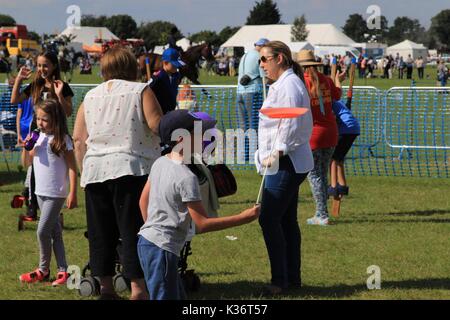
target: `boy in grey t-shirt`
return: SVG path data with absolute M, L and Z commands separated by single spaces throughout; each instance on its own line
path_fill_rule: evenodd
M 259 215 L 259 206 L 248 209 L 237 215 L 217 218 L 209 218 L 202 204 L 199 186 L 197 178 L 183 162 L 183 144 L 188 143 L 193 144 L 193 134 L 176 136 L 176 140 L 172 141 L 172 134 L 177 129 L 185 129 L 189 134 L 193 132 L 195 121 L 202 121 L 203 130 L 210 129 L 215 125 L 215 121 L 201 120 L 187 110 L 174 110 L 163 116 L 159 126 L 159 133 L 163 147 L 163 157 L 156 160 L 152 167 L 149 179 L 143 190 L 140 201 L 141 212 L 145 223 L 139 232 L 138 251 L 139 257 L 151 299 L 164 300 L 176 300 L 185 298 L 182 283 L 178 273 L 178 264 L 179 254 L 185 242 L 191 220 L 196 224 L 196 231 L 200 233 L 219 230 L 248 223 L 256 219 Z M 186 159 L 192 159 L 189 155 Z

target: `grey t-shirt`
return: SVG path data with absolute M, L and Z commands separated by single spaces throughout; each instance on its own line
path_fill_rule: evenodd
M 162 249 L 179 256 L 187 236 L 191 221 L 186 202 L 201 201 L 201 195 L 197 177 L 193 174 L 187 166 L 163 156 L 157 159 L 153 165 L 149 177 L 151 186 L 149 200 L 147 220 L 140 230 L 139 234 Z

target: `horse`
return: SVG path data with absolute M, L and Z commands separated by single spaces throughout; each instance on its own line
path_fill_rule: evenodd
M 182 77 L 186 77 L 193 83 L 197 85 L 201 85 L 197 78 L 199 77 L 198 66 L 199 62 L 202 57 L 209 61 L 213 61 L 214 59 L 211 46 L 207 43 L 203 43 L 203 44 L 191 47 L 184 52 L 180 53 L 181 60 L 186 64 L 179 70 Z M 150 59 L 149 60 L 150 73 L 157 71 L 162 69 L 162 56 L 158 54 L 152 53 L 140 53 L 138 57 L 139 69 L 140 69 L 143 81 L 147 81 L 146 58 Z

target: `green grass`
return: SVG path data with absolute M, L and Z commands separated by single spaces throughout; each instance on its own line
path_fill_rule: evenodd
M 282 299 L 450 299 L 450 250 L 450 197 L 450 180 L 441 179 L 398 178 L 389 177 L 349 177 L 351 195 L 342 202 L 341 215 L 330 227 L 307 226 L 304 221 L 314 213 L 314 204 L 307 181 L 301 186 L 298 216 L 302 232 L 302 276 L 304 288 L 290 293 Z M 261 231 L 257 221 L 237 228 L 195 236 L 192 243 L 193 255 L 189 257 L 189 267 L 194 268 L 201 278 L 202 286 L 200 291 L 189 296 L 193 299 L 245 299 L 260 298 L 260 289 L 270 278 L 268 259 Z M 0 228 L 2 239 L 0 243 L 0 282 L 2 286 L 0 299 L 82 299 L 77 293 L 66 288 L 53 288 L 43 284 L 21 285 L 17 275 L 35 268 L 38 262 L 38 248 L 36 240 L 36 223 L 27 223 L 25 232 L 17 232 L 17 217 L 21 210 L 10 208 L 9 202 L 13 195 L 20 192 L 23 175 L 15 171 L 9 175 L 4 165 L 0 165 Z M 88 244 L 83 235 L 86 225 L 83 193 L 79 190 L 79 208 L 69 211 L 65 209 L 65 224 L 64 237 L 68 263 L 83 267 L 88 259 Z M 250 171 L 235 171 L 239 188 L 236 195 L 221 199 L 221 216 L 236 213 L 252 205 L 256 198 L 261 177 Z M 381 267 L 381 290 L 368 290 L 365 283 L 370 275 L 366 271 L 371 264 Z M 227 240 L 226 235 L 238 237 L 235 241 Z M 54 260 L 50 269 L 55 270 Z
M 398 79 L 398 75 L 395 71 L 392 79 L 381 79 L 382 70 L 376 70 L 375 74 L 378 78 L 366 79 L 359 79 L 356 74 L 354 86 L 373 86 L 379 89 L 385 90 L 397 86 L 411 86 L 411 80 L 406 79 L 406 74 L 404 79 Z M 209 85 L 237 85 L 237 76 L 235 77 L 214 75 L 210 75 L 201 69 L 199 80 L 202 84 Z M 101 83 L 102 79 L 99 75 L 99 67 L 94 65 L 92 75 L 80 75 L 78 69 L 74 71 L 73 78 L 71 83 L 76 84 L 92 84 Z M 413 77 L 416 81 L 416 86 L 440 86 L 436 81 L 436 66 L 427 66 L 425 69 L 425 80 L 418 80 L 417 71 L 415 68 L 413 72 Z M 0 83 L 4 83 L 6 75 L 4 74 L 0 74 Z M 342 85 L 348 85 L 348 79 Z

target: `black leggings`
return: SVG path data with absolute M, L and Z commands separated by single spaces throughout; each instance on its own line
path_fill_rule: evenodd
M 136 279 L 143 278 L 143 273 L 141 269 L 137 251 L 137 242 L 138 238 L 137 234 L 144 222 L 141 215 L 139 205 L 140 195 L 147 180 L 148 176 L 125 176 L 113 180 L 109 180 L 101 183 L 96 183 L 88 184 L 85 189 L 86 199 L 86 208 L 91 272 L 95 276 L 113 276 L 115 273 L 115 262 L 118 256 L 117 247 L 121 238 L 121 261 L 125 277 L 129 279 Z
M 332 156 L 332 159 L 336 161 L 342 162 L 353 144 L 354 140 L 356 139 L 358 135 L 356 134 L 344 134 L 339 136 L 338 144 L 337 145 Z

